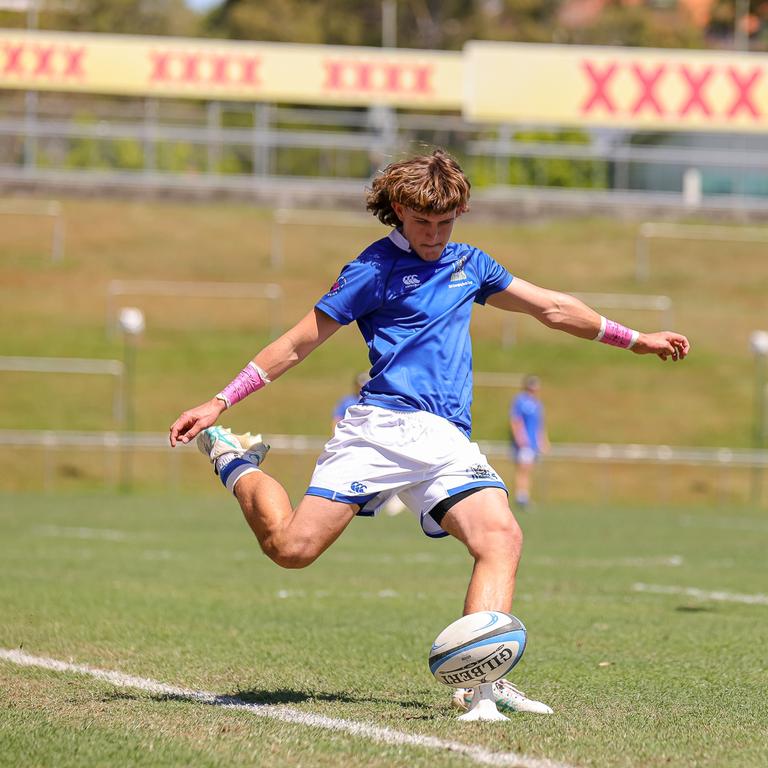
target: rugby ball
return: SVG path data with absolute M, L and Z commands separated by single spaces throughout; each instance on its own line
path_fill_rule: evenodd
M 433 644 L 429 656 L 429 666 L 432 673 L 439 682 L 452 687 L 475 687 L 483 683 L 493 682 L 505 676 L 518 662 L 522 656 L 526 645 L 526 629 L 520 620 L 512 615 L 497 611 L 483 611 L 466 615 L 451 624 L 438 635 Z

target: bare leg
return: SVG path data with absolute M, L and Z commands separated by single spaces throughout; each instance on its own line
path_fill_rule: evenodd
M 281 484 L 262 471 L 247 474 L 240 478 L 235 487 L 234 494 L 239 502 L 245 518 L 258 540 L 263 551 L 278 565 L 288 568 L 301 568 L 310 564 L 335 541 L 357 513 L 357 505 L 335 502 L 317 496 L 305 496 L 294 511 L 287 494 Z
M 447 512 L 441 524 L 443 529 L 464 543 L 475 561 L 465 600 L 464 614 L 485 610 L 510 611 L 515 587 L 515 579 L 522 548 L 522 532 L 508 505 L 506 494 L 501 489 L 488 488 L 479 491 L 459 502 Z
M 531 494 L 531 479 L 533 467 L 532 463 L 525 463 L 521 462 L 516 466 L 515 479 L 515 500 L 519 506 L 525 506 L 529 503 Z

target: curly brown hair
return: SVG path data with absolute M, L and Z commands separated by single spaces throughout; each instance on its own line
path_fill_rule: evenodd
M 384 224 L 397 227 L 401 222 L 392 208 L 392 203 L 396 202 L 417 211 L 440 214 L 455 210 L 459 213 L 467 212 L 471 185 L 458 163 L 443 150 L 437 149 L 429 155 L 417 156 L 407 160 L 390 164 L 374 179 L 366 198 L 366 208 Z

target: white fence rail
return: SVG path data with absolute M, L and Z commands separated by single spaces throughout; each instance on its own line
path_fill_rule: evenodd
M 545 459 L 590 462 L 672 464 L 697 466 L 714 465 L 730 465 L 744 467 L 768 468 L 768 450 L 739 449 L 726 447 L 710 448 L 639 444 L 580 443 L 559 443 L 553 445 Z M 167 433 L 134 433 L 126 434 L 113 431 L 88 432 L 44 430 L 0 430 L 0 447 L 22 447 L 37 446 L 51 448 L 103 448 L 108 450 L 130 448 L 143 451 L 172 451 L 169 445 Z M 273 451 L 297 454 L 314 454 L 320 451 L 330 436 L 288 435 L 270 435 L 269 441 Z M 509 457 L 509 443 L 505 441 L 480 441 L 479 446 L 489 457 Z M 193 446 L 180 444 L 179 450 L 188 450 Z
M 635 245 L 636 269 L 636 278 L 638 282 L 646 282 L 650 276 L 650 244 L 652 240 L 667 239 L 697 241 L 710 241 L 726 243 L 744 242 L 755 243 L 768 243 L 768 228 L 724 226 L 646 222 L 639 227 Z
M 88 375 L 107 375 L 113 377 L 115 381 L 113 393 L 113 417 L 116 424 L 123 425 L 125 418 L 124 375 L 125 371 L 123 362 L 119 360 L 109 359 L 50 357 L 0 356 L 0 372 L 45 373 Z
M 755 495 L 755 489 L 762 489 L 761 475 L 768 467 L 768 451 L 726 448 L 675 447 L 666 445 L 558 443 L 553 445 L 543 463 L 570 462 L 621 465 L 687 466 L 753 470 L 753 501 L 760 503 L 760 495 Z M 0 448 L 42 448 L 43 488 L 50 489 L 54 484 L 56 451 L 89 450 L 105 451 L 105 465 L 117 483 L 120 463 L 127 454 L 146 452 L 165 455 L 168 461 L 169 478 L 178 477 L 178 463 L 185 454 L 195 450 L 193 444 L 181 445 L 175 449 L 170 448 L 166 433 L 122 433 L 113 431 L 90 432 L 37 430 L 0 430 Z M 317 456 L 328 437 L 301 435 L 279 435 L 269 435 L 272 452 L 295 456 Z M 480 448 L 492 460 L 509 458 L 509 444 L 505 441 L 481 441 Z M 29 462 L 29 453 L 25 453 L 25 461 Z
M 279 208 L 274 211 L 273 217 L 270 256 L 270 264 L 273 269 L 281 269 L 285 260 L 285 248 L 284 244 L 286 227 L 314 227 L 318 229 L 332 227 L 361 228 L 373 230 L 381 227 L 380 223 L 374 217 L 340 212 Z
M 269 314 L 271 321 L 271 333 L 273 337 L 279 335 L 281 328 L 280 310 L 283 291 L 280 285 L 273 283 L 244 283 L 144 280 L 111 280 L 107 287 L 106 327 L 109 336 L 116 332 L 118 311 L 116 299 L 119 296 L 159 296 L 166 297 L 235 299 L 264 299 L 273 303 Z
M 61 262 L 64 257 L 64 221 L 61 204 L 57 201 L 51 201 L 43 202 L 31 200 L 27 201 L 19 200 L 0 201 L 0 216 L 45 218 L 51 220 L 52 224 L 50 247 L 51 263 Z
M 768 450 L 739 449 L 726 447 L 710 448 L 638 444 L 580 443 L 557 443 L 546 456 L 549 461 L 555 459 L 617 463 L 637 462 L 694 465 L 718 465 L 729 464 L 747 467 L 768 467 Z M 0 430 L 0 446 L 20 447 L 25 446 L 38 446 L 64 448 L 111 448 L 131 447 L 141 450 L 170 450 L 167 433 L 133 433 L 127 434 L 111 431 L 92 432 L 44 430 Z M 272 451 L 302 454 L 319 452 L 330 436 L 288 435 L 269 435 Z M 479 440 L 480 448 L 489 456 L 509 456 L 508 441 L 489 441 Z M 179 445 L 183 451 L 191 445 Z

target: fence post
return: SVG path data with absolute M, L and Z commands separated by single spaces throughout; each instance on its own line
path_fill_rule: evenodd
M 644 223 L 640 228 L 636 240 L 636 280 L 639 282 L 647 282 L 650 271 L 650 267 L 649 260 L 650 256 L 649 252 L 650 248 L 649 244 L 650 232 Z

